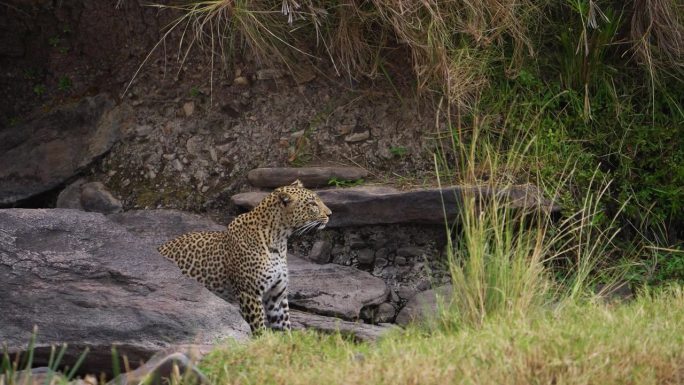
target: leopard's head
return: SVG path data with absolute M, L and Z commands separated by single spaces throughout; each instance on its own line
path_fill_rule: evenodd
M 321 230 L 326 226 L 332 213 L 330 209 L 325 205 L 316 193 L 303 187 L 302 183 L 297 180 L 290 185 L 277 188 L 273 193 L 276 197 L 278 203 L 281 207 L 284 214 L 284 220 L 286 225 L 293 229 L 295 234 L 301 234 L 311 230 Z

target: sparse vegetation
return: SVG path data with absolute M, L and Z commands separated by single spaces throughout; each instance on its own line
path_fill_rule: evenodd
M 334 177 L 329 180 L 327 184 L 331 186 L 334 186 L 340 188 L 348 187 L 352 187 L 360 185 L 364 183 L 364 179 L 345 180 L 336 178 L 337 177 Z
M 67 76 L 62 76 L 61 78 L 60 76 L 58 83 L 58 87 L 60 91 L 67 91 L 71 90 L 72 86 L 72 80 Z
M 42 96 L 46 91 L 46 86 L 43 84 L 38 84 L 33 87 L 33 92 L 38 96 Z

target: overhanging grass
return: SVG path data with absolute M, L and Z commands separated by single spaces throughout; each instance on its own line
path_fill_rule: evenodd
M 458 330 L 425 332 L 415 328 L 389 336 L 374 345 L 350 343 L 339 336 L 320 335 L 313 332 L 295 332 L 291 335 L 269 333 L 243 346 L 231 346 L 218 349 L 202 362 L 202 367 L 215 383 L 224 384 L 553 384 L 681 384 L 684 379 L 684 292 L 678 288 L 657 295 L 645 294 L 631 304 L 612 306 L 595 303 L 560 306 L 514 318 L 503 317 L 487 319 L 480 327 L 465 327 Z

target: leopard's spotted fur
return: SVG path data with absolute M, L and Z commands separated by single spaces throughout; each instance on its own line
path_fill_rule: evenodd
M 228 225 L 227 231 L 199 232 L 181 235 L 157 248 L 161 254 L 176 262 L 184 274 L 195 278 L 213 292 L 223 297 L 233 288 L 237 295 L 242 316 L 249 324 L 253 332 L 258 332 L 266 326 L 276 329 L 290 329 L 290 324 L 287 297 L 288 276 L 286 256 L 288 238 L 292 233 L 324 228 L 328 222 L 331 211 L 314 192 L 304 188 L 297 180 L 291 185 L 278 188 L 250 212 L 240 215 Z

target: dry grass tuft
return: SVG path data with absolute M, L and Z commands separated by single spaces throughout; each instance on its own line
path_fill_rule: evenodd
M 641 64 L 646 66 L 652 76 L 663 70 L 672 69 L 678 72 L 684 70 L 684 23 L 681 19 L 684 11 L 684 6 L 674 1 L 666 0 L 634 0 L 632 6 L 632 13 L 630 34 L 635 54 Z

